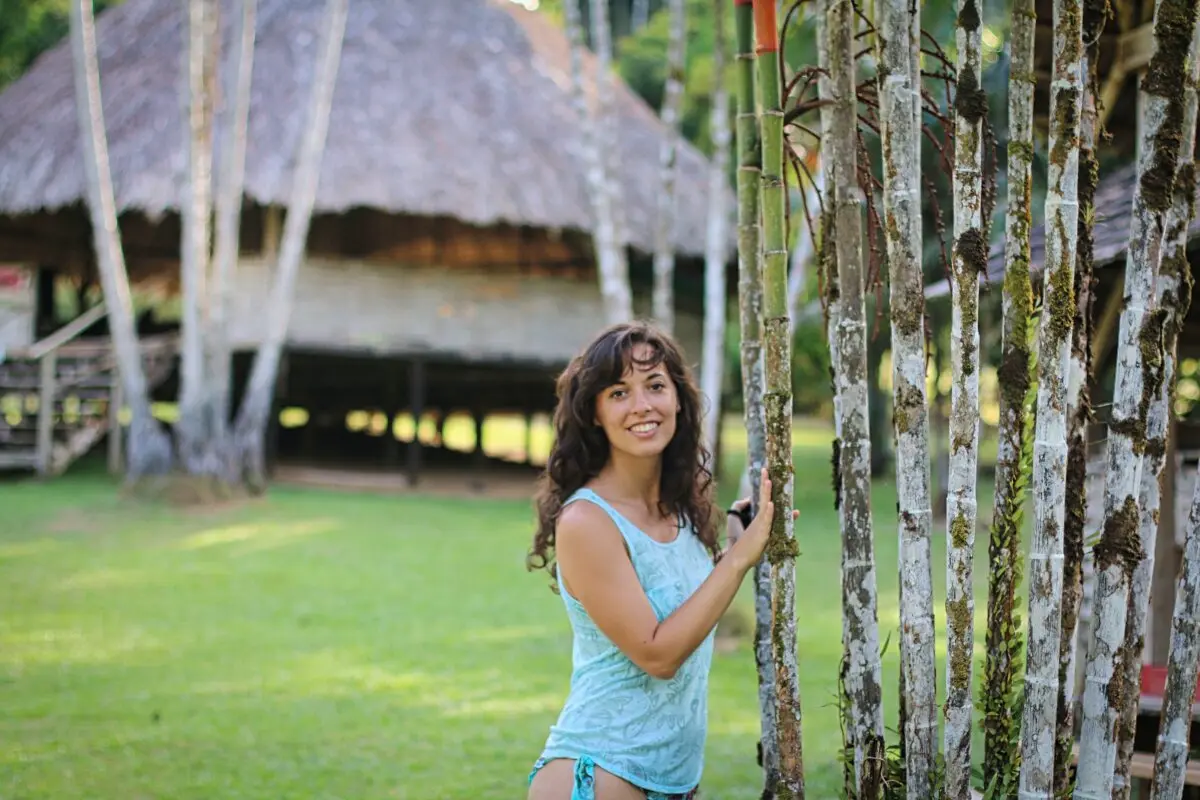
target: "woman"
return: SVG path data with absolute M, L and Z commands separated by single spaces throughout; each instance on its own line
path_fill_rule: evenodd
M 759 514 L 743 532 L 738 515 L 748 513 L 748 498 L 730 508 L 729 547 L 720 554 L 711 498 L 712 481 L 701 436 L 701 404 L 698 390 L 675 342 L 647 324 L 614 325 L 601 333 L 559 377 L 556 437 L 538 496 L 538 526 L 528 565 L 550 570 L 573 628 L 573 669 L 567 701 L 530 776 L 529 800 L 664 800 L 693 797 L 702 773 L 707 723 L 707 687 L 715 626 L 765 548 L 774 507 L 764 469 Z

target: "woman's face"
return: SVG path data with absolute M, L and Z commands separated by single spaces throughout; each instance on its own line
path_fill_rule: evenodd
M 637 363 L 651 357 L 654 353 L 648 344 L 636 344 L 633 349 L 633 359 L 619 382 L 602 390 L 596 400 L 596 422 L 604 431 L 612 448 L 636 457 L 658 456 L 663 452 L 675 434 L 679 402 L 677 392 L 664 363 L 648 366 Z

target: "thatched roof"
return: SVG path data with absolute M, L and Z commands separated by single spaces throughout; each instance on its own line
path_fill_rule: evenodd
M 336 214 L 360 205 L 398 214 L 451 217 L 480 226 L 503 223 L 554 229 L 591 230 L 591 214 L 581 150 L 581 127 L 571 102 L 568 50 L 564 34 L 545 19 L 506 0 L 356 0 L 351 4 L 315 212 Z M 111 162 L 119 211 L 136 210 L 155 218 L 178 208 L 184 173 L 180 72 L 184 52 L 182 3 L 163 0 L 128 0 L 97 18 L 98 51 Z M 84 191 L 69 43 L 64 40 L 0 95 L 0 214 L 16 215 L 58 209 L 82 202 Z M 323 0 L 260 0 L 246 176 L 246 196 L 261 204 L 286 205 L 323 19 Z M 652 251 L 661 127 L 656 113 L 622 83 L 618 83 L 621 176 L 631 245 Z M 703 252 L 707 194 L 704 156 L 685 143 L 679 159 L 677 250 L 693 255 Z M 225 0 L 222 13 L 228 53 L 234 2 Z
M 1101 268 L 1125 258 L 1131 228 L 1133 195 L 1137 184 L 1136 165 L 1127 165 L 1115 170 L 1099 181 L 1095 197 L 1094 248 L 1094 267 Z M 1045 225 L 1040 223 L 1031 230 L 1031 269 L 1035 277 L 1040 276 L 1044 264 L 1045 250 Z M 986 282 L 999 285 L 1004 275 L 1004 243 L 1002 239 L 990 249 Z M 931 285 L 926 292 L 927 297 L 938 297 L 948 295 L 950 286 L 944 280 Z M 1189 239 L 1200 236 L 1200 216 L 1192 219 L 1189 231 Z

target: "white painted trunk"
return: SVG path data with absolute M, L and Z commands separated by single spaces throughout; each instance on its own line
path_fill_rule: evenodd
M 701 389 L 708 402 L 708 411 L 705 417 L 704 439 L 710 448 L 716 447 L 721 422 L 726 316 L 727 312 L 725 258 L 727 252 L 729 211 L 725 200 L 728 184 L 727 176 L 731 136 L 728 113 L 729 109 L 728 91 L 724 81 L 718 81 L 713 92 L 710 126 L 712 133 L 713 153 L 709 169 L 709 201 L 705 261 L 705 288 L 703 348 L 701 370 Z M 713 0 L 714 24 L 714 72 L 718 75 L 725 75 L 726 29 L 726 0 Z M 713 465 L 714 473 L 720 465 Z
M 901 585 L 901 656 L 905 698 L 904 732 L 908 798 L 930 798 L 937 750 L 935 630 L 932 587 L 929 435 L 924 338 L 919 108 L 920 96 L 914 77 L 918 43 L 915 32 L 919 24 L 919 7 L 904 0 L 887 0 L 881 4 L 882 13 L 879 93 L 883 132 L 885 232 L 890 278 L 891 336 L 893 352 L 894 421 L 897 452 L 896 472 L 899 514 L 899 550 Z
M 234 48 L 225 95 L 226 114 L 220 149 L 221 159 L 217 184 L 211 315 L 208 380 L 213 388 L 213 415 L 216 426 L 216 438 L 222 442 L 226 437 L 230 414 L 231 351 L 227 327 L 233 301 L 234 279 L 238 259 L 250 96 L 258 0 L 240 0 L 240 13 L 235 17 L 232 40 Z
M 674 232 L 676 213 L 676 189 L 680 132 L 680 115 L 684 85 L 686 21 L 684 0 L 669 0 L 670 21 L 667 60 L 667 73 L 661 119 L 665 134 L 661 145 L 660 160 L 660 183 L 653 269 L 652 315 L 656 322 L 670 334 L 674 327 Z
M 1170 650 L 1159 732 L 1157 739 L 1152 797 L 1156 800 L 1181 800 L 1185 786 L 1184 782 L 1190 747 L 1190 730 L 1192 719 L 1192 702 L 1197 682 L 1197 670 L 1200 659 L 1200 481 L 1197 482 L 1187 526 L 1182 566 L 1177 581 Z
M 1124 704 L 1118 711 L 1120 718 L 1114 778 L 1115 793 L 1128 800 L 1132 786 L 1130 775 L 1138 707 L 1138 693 L 1127 688 L 1140 686 L 1142 664 L 1161 503 L 1160 481 L 1166 461 L 1167 443 L 1175 393 L 1177 336 L 1188 309 L 1182 286 L 1183 272 L 1191 270 L 1187 260 L 1187 231 L 1194 215 L 1193 178 L 1197 116 L 1198 110 L 1196 84 L 1200 79 L 1200 14 L 1196 14 L 1194 31 L 1188 54 L 1189 79 L 1184 85 L 1182 104 L 1182 134 L 1178 152 L 1177 183 L 1166 218 L 1160 268 L 1155 289 L 1155 305 L 1163 314 L 1162 384 L 1149 404 L 1146 416 L 1146 440 L 1139 494 L 1139 526 L 1143 555 L 1133 574 L 1127 613 L 1121 676 L 1127 690 L 1123 693 Z
M 1145 111 L 1126 263 L 1124 304 L 1119 325 L 1115 390 L 1108 436 L 1103 535 L 1095 550 L 1097 571 L 1094 621 L 1089 639 L 1082 704 L 1079 767 L 1075 795 L 1078 800 L 1111 799 L 1113 792 L 1118 724 L 1124 692 L 1137 689 L 1125 685 L 1122 660 L 1128 618 L 1145 616 L 1148 590 L 1131 599 L 1131 583 L 1146 552 L 1140 533 L 1139 499 L 1148 410 L 1161 388 L 1163 315 L 1154 309 L 1154 286 L 1161 258 L 1167 213 L 1179 154 L 1174 148 L 1164 152 L 1156 143 L 1172 124 L 1171 117 L 1182 114 L 1180 88 L 1189 74 L 1181 58 L 1156 55 L 1141 86 Z M 1176 3 L 1167 0 L 1168 20 L 1163 19 L 1164 1 L 1156 5 L 1155 38 L 1160 54 L 1180 44 L 1172 40 L 1174 15 L 1186 9 L 1188 24 L 1183 49 L 1191 47 L 1197 10 L 1196 2 Z M 1165 177 L 1167 188 L 1154 185 Z
M 148 475 L 167 473 L 172 467 L 171 442 L 153 417 L 135 326 L 127 272 L 120 239 L 108 154 L 99 75 L 92 0 L 72 0 L 69 23 L 77 117 L 86 179 L 87 204 L 98 268 L 125 401 L 129 405 L 132 417 L 126 458 L 127 478 L 132 481 Z
M 842 677 L 850 704 L 847 737 L 853 748 L 853 796 L 862 800 L 881 796 L 884 753 L 881 668 L 877 607 L 877 589 L 871 510 L 871 437 L 868 406 L 867 338 L 865 314 L 862 221 L 865 198 L 858 184 L 857 103 L 853 55 L 857 16 L 851 0 L 833 0 L 824 26 L 828 26 L 828 58 L 833 105 L 827 142 L 836 230 L 836 287 L 831 287 L 836 313 L 830 315 L 830 335 L 839 444 L 835 468 L 842 547 L 842 595 L 844 663 Z
M 599 112 L 593 114 L 589 109 L 585 93 L 582 60 L 584 45 L 579 0 L 564 0 L 565 21 L 569 44 L 573 95 L 582 130 L 581 143 L 593 213 L 593 244 L 596 255 L 600 289 L 604 302 L 606 319 L 610 324 L 627 321 L 633 317 L 632 301 L 625 250 L 618 243 L 612 200 L 605 177 L 603 119 Z
M 1034 521 L 1028 568 L 1029 607 L 1019 794 L 1020 800 L 1049 799 L 1052 795 L 1060 646 L 1066 459 L 1066 377 L 1069 373 L 1070 338 L 1075 314 L 1073 282 L 1078 214 L 1078 141 L 1082 94 L 1082 10 L 1078 0 L 1055 0 L 1053 8 L 1054 45 L 1051 91 L 1050 159 L 1045 210 L 1046 248 L 1042 311 L 1038 334 L 1038 384 L 1033 473 Z
M 1026 403 L 1031 377 L 1029 327 L 1031 323 L 1030 232 L 1032 224 L 1031 194 L 1033 147 L 1033 85 L 1025 78 L 1033 69 L 1035 6 L 1033 0 L 1018 0 L 1013 4 L 1008 114 L 1010 144 L 1008 148 L 1005 259 L 1005 278 L 1002 290 L 1002 355 L 1000 367 L 1000 414 L 993 521 L 989 544 L 988 618 L 983 682 L 984 716 L 983 785 L 995 784 L 1010 797 L 1015 788 L 1016 747 L 1009 736 L 1012 725 L 1009 700 L 1012 694 L 1019 643 L 1014 606 L 1021 560 L 1020 535 L 1025 488 L 1021 476 L 1027 457 Z
M 946 621 L 947 637 L 947 687 L 944 730 L 945 776 L 944 798 L 966 800 L 970 799 L 973 650 L 974 638 L 973 554 L 977 521 L 977 472 L 979 429 L 979 373 L 981 358 L 978 321 L 979 275 L 986 272 L 988 245 L 982 214 L 983 172 L 983 123 L 987 111 L 986 98 L 979 87 L 981 64 L 982 3 L 978 0 L 959 0 L 956 35 L 958 83 L 955 116 L 955 155 L 953 179 L 955 244 L 952 261 L 951 371 L 953 378 L 949 426 L 950 448 L 946 517 L 947 521 Z
M 327 0 L 324 36 L 314 69 L 305 133 L 300 146 L 275 277 L 265 314 L 268 320 L 264 340 L 256 354 L 234 433 L 235 446 L 246 471 L 246 479 L 252 488 L 260 488 L 265 480 L 263 450 L 267 424 L 293 300 L 296 282 L 302 261 L 324 152 L 333 94 L 340 64 L 349 0 Z

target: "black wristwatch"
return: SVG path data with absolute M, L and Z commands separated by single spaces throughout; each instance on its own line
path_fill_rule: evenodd
M 731 507 L 727 510 L 727 514 L 738 517 L 741 522 L 744 530 L 749 527 L 753 519 L 752 509 L 748 506 L 740 510 Z

